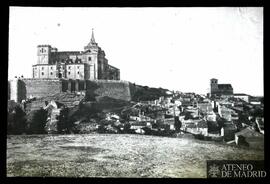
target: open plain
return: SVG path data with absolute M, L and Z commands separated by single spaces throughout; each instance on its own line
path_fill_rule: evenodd
M 264 150 L 255 150 L 226 145 L 219 144 L 212 142 L 203 141 L 185 138 L 175 138 L 151 136 L 122 134 L 78 134 L 76 135 L 30 135 L 8 136 L 7 141 L 7 176 L 27 176 L 50 177 L 159 177 L 200 178 L 206 178 L 206 160 L 264 160 Z

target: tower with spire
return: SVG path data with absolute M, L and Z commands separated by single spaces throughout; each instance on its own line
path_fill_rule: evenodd
M 84 47 L 85 51 L 91 49 L 91 48 L 95 48 L 99 46 L 98 45 L 95 40 L 94 35 L 94 31 L 92 28 L 92 32 L 90 41 L 87 45 L 87 46 Z
M 94 36 L 94 32 L 92 27 L 92 30 L 91 41 L 90 40 L 91 44 L 96 44 Z
M 100 75 L 101 72 L 102 74 L 102 71 L 98 70 L 100 67 L 98 67 L 98 64 L 102 64 L 101 62 L 97 62 L 100 60 L 99 54 L 101 49 L 96 42 L 94 36 L 94 32 L 92 28 L 92 32 L 90 42 L 84 48 L 84 54 L 86 67 L 86 71 L 89 71 L 87 72 L 86 73 L 86 78 L 91 80 L 98 79 Z M 102 76 L 101 78 L 103 78 Z

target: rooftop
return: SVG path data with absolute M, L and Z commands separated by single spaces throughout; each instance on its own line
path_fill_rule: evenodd
M 235 135 L 237 136 L 241 135 L 245 137 L 262 137 L 263 135 L 261 133 L 257 132 L 249 127 L 246 128 L 241 131 L 236 133 Z
M 251 96 L 243 93 L 234 93 L 234 96 Z
M 221 89 L 232 89 L 232 88 L 231 84 L 218 84 L 218 88 Z

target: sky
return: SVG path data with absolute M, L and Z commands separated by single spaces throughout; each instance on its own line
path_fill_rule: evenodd
M 186 92 L 193 92 L 205 95 L 209 90 L 211 78 L 217 78 L 220 84 L 230 83 L 234 89 L 234 93 L 244 93 L 257 96 L 263 96 L 263 8 L 259 7 L 215 7 L 209 8 L 205 7 L 171 8 L 78 8 L 10 7 L 9 26 L 9 54 L 8 75 L 9 79 L 22 75 L 26 78 L 32 78 L 32 67 L 37 61 L 37 45 L 48 44 L 60 51 L 82 51 L 90 40 L 93 27 L 96 42 L 103 49 L 110 64 L 120 69 L 120 79 L 141 85 L 146 85 L 152 87 L 159 87 Z

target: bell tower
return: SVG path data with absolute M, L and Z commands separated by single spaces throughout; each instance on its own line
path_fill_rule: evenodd
M 211 79 L 210 80 L 210 92 L 211 96 L 212 94 L 217 92 L 218 90 L 218 80 L 214 78 L 213 78 Z
M 85 62 L 87 64 L 86 68 L 87 68 L 86 78 L 91 80 L 98 79 L 98 63 L 99 49 L 98 45 L 95 40 L 94 35 L 93 29 L 92 28 L 92 33 L 90 41 L 84 48 Z

